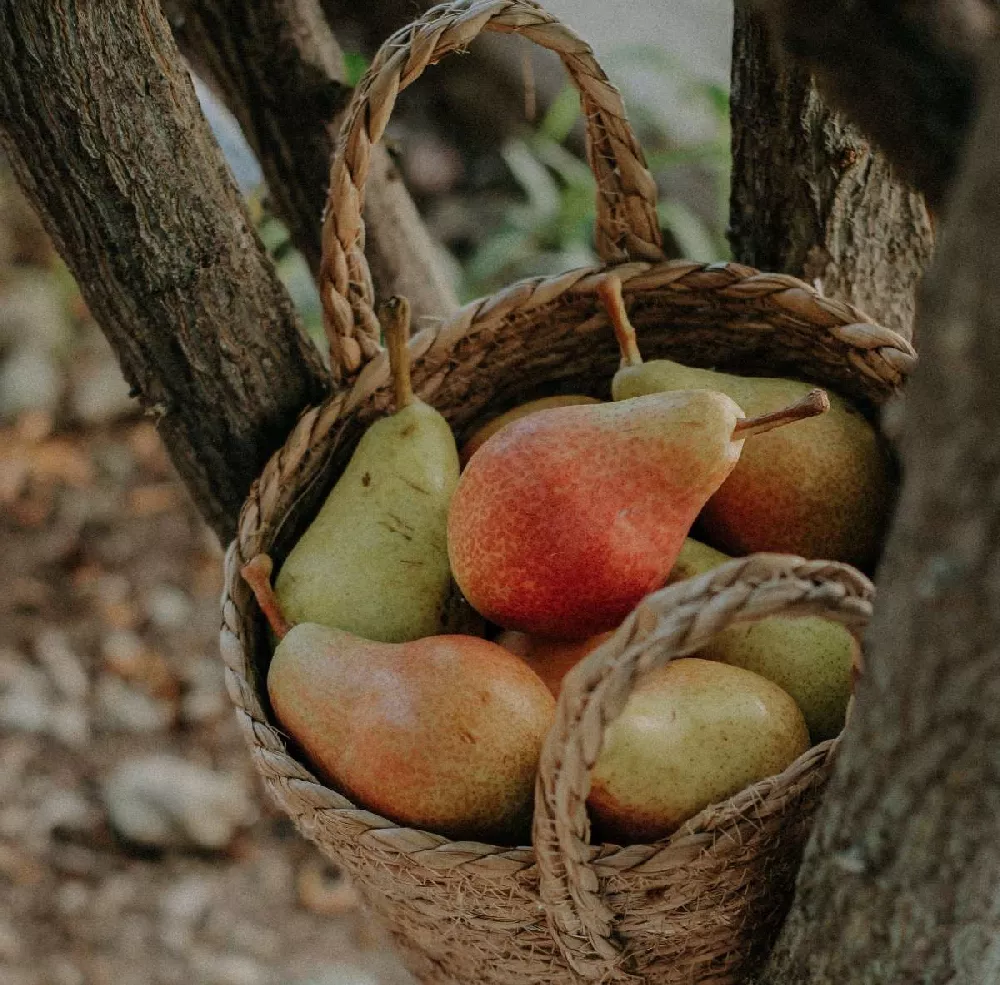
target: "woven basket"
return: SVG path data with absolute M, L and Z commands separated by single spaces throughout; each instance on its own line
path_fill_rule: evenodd
M 869 613 L 871 586 L 862 575 L 842 565 L 765 554 L 733 561 L 704 576 L 649 595 L 616 633 L 567 677 L 540 763 L 532 846 L 515 847 L 451 841 L 434 833 L 405 828 L 363 809 L 319 781 L 273 721 L 264 684 L 271 649 L 256 603 L 238 574 L 243 562 L 265 550 L 280 564 L 342 470 L 365 428 L 392 405 L 387 356 L 380 350 L 361 216 L 370 148 L 382 135 L 397 94 L 446 53 L 463 48 L 483 29 L 521 34 L 558 54 L 580 92 L 598 193 L 597 244 L 606 265 L 522 282 L 466 306 L 447 322 L 422 331 L 411 340 L 414 388 L 463 435 L 485 414 L 543 394 L 584 391 L 605 398 L 620 356 L 595 288 L 601 273 L 616 271 L 645 355 L 750 374 L 790 375 L 828 386 L 871 414 L 899 387 L 915 360 L 911 345 L 846 304 L 824 298 L 792 276 L 760 273 L 743 265 L 662 260 L 654 188 L 616 92 L 581 39 L 528 0 L 467 0 L 434 9 L 386 42 L 355 94 L 332 168 L 330 199 L 324 225 L 323 298 L 334 376 L 346 385 L 324 404 L 305 413 L 251 490 L 226 559 L 221 642 L 228 687 L 256 766 L 270 793 L 308 839 L 349 872 L 370 906 L 384 917 L 411 968 L 423 982 L 504 985 L 637 980 L 660 983 L 735 983 L 766 953 L 787 908 L 804 839 L 829 771 L 832 742 L 813 747 L 784 772 L 700 813 L 669 838 L 652 845 L 590 845 L 584 802 L 604 729 L 621 709 L 635 682 L 653 667 L 697 650 L 731 622 L 776 614 L 824 613 L 858 630 Z

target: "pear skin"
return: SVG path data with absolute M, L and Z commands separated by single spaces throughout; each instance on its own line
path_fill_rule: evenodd
M 892 500 L 891 474 L 887 452 L 872 425 L 845 400 L 830 394 L 830 412 L 795 427 L 772 431 L 747 446 L 736 469 L 707 502 L 700 521 L 706 537 L 734 556 L 764 551 L 797 554 L 807 558 L 839 560 L 870 571 L 879 554 Z M 728 394 L 751 417 L 768 409 L 790 403 L 811 389 L 810 384 L 784 378 L 752 378 L 685 366 L 663 358 L 643 363 L 621 299 L 620 286 L 610 280 L 602 292 L 623 352 L 623 363 L 611 385 L 614 400 L 625 400 L 658 392 L 703 388 Z
M 430 406 L 416 401 L 404 409 L 371 425 L 317 516 L 294 547 L 278 573 L 275 590 L 290 621 L 298 623 L 311 622 L 345 630 L 368 639 L 385 642 L 401 642 L 439 633 L 451 584 L 446 535 L 448 506 L 460 475 L 455 441 L 446 420 Z
M 735 466 L 745 439 L 825 411 L 828 403 L 822 390 L 814 390 L 796 404 L 748 420 L 732 399 L 715 392 L 700 390 L 656 394 L 617 403 L 547 409 L 513 422 L 486 442 L 466 468 L 455 491 L 448 520 L 448 549 L 454 577 L 466 598 L 481 614 L 501 627 L 558 639 L 583 639 L 616 627 L 641 598 L 662 585 L 699 510 Z
M 774 616 L 751 623 L 733 626 L 719 633 L 699 654 L 703 658 L 722 662 L 754 672 L 778 685 L 795 700 L 803 714 L 813 742 L 833 738 L 842 730 L 852 689 L 852 671 L 861 649 L 854 636 L 840 623 L 818 617 L 789 618 Z M 684 543 L 668 583 L 700 575 L 729 560 L 728 556 L 690 538 Z
M 513 421 L 529 415 L 538 411 L 555 407 L 595 404 L 601 402 L 596 398 L 584 395 L 555 395 L 526 402 L 490 420 L 477 429 L 462 446 L 460 453 L 461 462 L 464 467 L 479 448 L 494 434 Z
M 447 550 L 447 514 L 460 471 L 457 447 L 448 423 L 436 410 L 413 397 L 409 381 L 409 355 L 406 346 L 409 311 L 404 299 L 394 299 L 380 312 L 388 341 L 396 392 L 397 412 L 370 425 L 346 467 L 318 514 L 288 556 L 277 577 L 275 591 L 288 619 L 294 623 L 318 623 L 382 642 L 402 642 L 440 633 L 444 627 L 451 582 Z
M 759 780 L 780 773 L 810 746 L 803 716 L 791 698 L 773 683 L 744 669 L 695 658 L 678 659 L 650 674 L 632 693 L 621 715 L 606 729 L 604 745 L 594 768 L 588 806 L 598 838 L 620 844 L 650 843 L 667 836 L 708 805 L 723 801 Z
M 704 390 L 660 394 L 617 403 L 548 409 L 514 421 L 487 441 L 466 467 L 453 497 L 448 523 L 448 550 L 455 579 L 471 604 L 488 619 L 505 628 L 561 639 L 582 639 L 616 627 L 642 597 L 662 585 L 699 510 L 736 464 L 744 440 L 733 436 L 742 411 L 730 398 Z
M 471 839 L 510 845 L 526 837 L 529 830 L 536 770 L 542 744 L 554 716 L 554 699 L 540 679 L 522 661 L 498 645 L 472 636 L 441 636 L 398 644 L 376 643 L 330 627 L 304 623 L 290 629 L 275 650 L 267 678 L 268 692 L 276 717 L 326 779 L 357 804 L 404 825 L 430 830 L 454 839 Z
M 505 631 L 495 640 L 499 645 L 522 658 L 529 667 L 534 670 L 557 699 L 560 693 L 563 679 L 574 666 L 611 636 L 612 630 L 583 640 L 575 641 L 554 640 L 541 637 L 535 637 L 515 631 Z

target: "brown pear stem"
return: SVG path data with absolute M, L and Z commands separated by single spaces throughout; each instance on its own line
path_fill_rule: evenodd
M 409 347 L 411 307 L 407 298 L 395 295 L 380 306 L 378 315 L 388 352 L 393 381 L 396 408 L 397 412 L 415 401 L 411 380 L 411 359 Z
M 253 592 L 257 601 L 271 628 L 279 639 L 283 639 L 293 626 L 286 618 L 272 587 L 270 580 L 273 569 L 272 559 L 266 554 L 259 554 L 241 568 L 241 575 Z
M 820 415 L 830 409 L 829 398 L 824 390 L 817 388 L 812 390 L 798 401 L 782 409 L 755 417 L 741 419 L 736 423 L 733 433 L 733 439 L 742 439 L 755 435 L 761 434 L 781 426 Z
M 609 274 L 598 283 L 596 292 L 603 302 L 612 325 L 621 353 L 623 366 L 642 366 L 643 360 L 638 346 L 634 329 L 631 323 L 624 303 L 621 280 L 617 275 Z

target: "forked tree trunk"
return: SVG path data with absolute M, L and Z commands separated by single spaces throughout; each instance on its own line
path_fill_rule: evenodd
M 760 15 L 738 0 L 735 13 L 731 107 L 733 158 L 730 235 L 735 258 L 761 269 L 788 272 L 818 285 L 825 294 L 850 301 L 886 326 L 909 338 L 912 334 L 915 287 L 931 256 L 934 235 L 922 197 L 897 181 L 886 158 L 871 147 L 854 126 L 826 106 L 805 70 L 775 56 Z
M 1000 768 L 1000 389 L 1000 252 L 996 235 L 1000 217 L 1000 49 L 989 52 L 989 91 L 945 218 L 940 247 L 918 317 L 922 361 L 909 387 L 903 454 L 906 482 L 880 579 L 879 598 L 866 652 L 868 664 L 831 784 L 806 853 L 793 909 L 761 985 L 983 985 L 1000 981 Z
M 156 0 L 0 0 L 0 142 L 19 180 L 73 274 L 90 309 L 106 333 L 140 402 L 155 418 L 171 458 L 204 517 L 224 541 L 234 533 L 237 513 L 253 479 L 290 429 L 302 407 L 323 397 L 327 381 L 317 353 L 301 332 L 289 300 L 270 263 L 199 108 L 192 85 Z

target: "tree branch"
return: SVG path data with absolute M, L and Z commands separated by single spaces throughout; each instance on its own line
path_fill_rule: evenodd
M 194 68 L 212 81 L 242 128 L 261 165 L 275 209 L 315 275 L 321 259 L 321 218 L 328 182 L 331 153 L 349 92 L 344 83 L 343 56 L 316 0 L 259 0 L 235 5 L 227 0 L 164 0 L 179 45 Z M 382 148 L 377 149 L 366 211 L 367 251 L 379 297 L 407 293 L 417 318 L 442 318 L 457 308 L 455 292 L 434 245 L 407 191 Z
M 1000 805 L 1000 605 L 1000 454 L 1000 394 L 994 384 L 1000 371 L 1000 152 L 1000 46 L 993 46 L 985 62 L 990 84 L 951 197 L 937 259 L 928 280 L 919 317 L 922 361 L 909 387 L 903 451 L 905 486 L 881 575 L 880 597 L 866 652 L 867 667 L 828 793 L 806 852 L 793 909 L 762 982 L 804 985 L 919 983 L 923 985 L 975 985 L 1000 979 L 1000 910 L 997 905 L 1000 865 L 996 826 Z
M 201 114 L 189 76 L 155 0 L 0 0 L 0 145 L 112 345 L 142 405 L 155 416 L 170 455 L 201 512 L 223 541 L 231 537 L 244 496 L 269 455 L 283 440 L 303 406 L 321 399 L 327 386 L 318 354 L 305 338 Z
M 737 0 L 735 11 L 731 107 L 733 155 L 730 238 L 735 257 L 760 269 L 785 271 L 820 285 L 827 295 L 846 299 L 907 338 L 912 337 L 916 286 L 932 254 L 933 232 L 922 197 L 899 182 L 885 158 L 865 141 L 856 128 L 825 104 L 808 73 L 800 67 L 774 58 L 763 19 L 743 0 Z
M 905 4 L 875 0 L 753 0 L 770 17 L 783 48 L 815 73 L 820 89 L 833 104 L 845 110 L 886 153 L 902 175 L 926 195 L 933 209 L 940 207 L 957 166 L 973 112 L 977 56 L 997 28 L 996 11 L 984 0 L 911 0 Z

